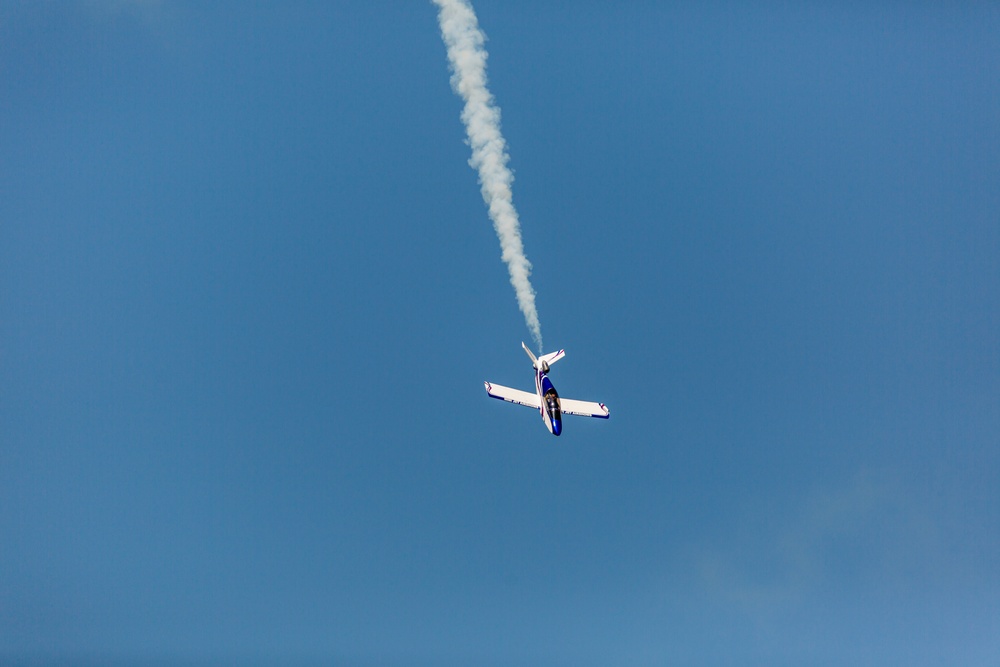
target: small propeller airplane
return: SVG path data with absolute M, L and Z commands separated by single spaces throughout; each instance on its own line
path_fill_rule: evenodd
M 562 414 L 608 419 L 611 413 L 605 404 L 600 403 L 560 398 L 547 375 L 551 365 L 566 355 L 563 350 L 536 357 L 522 341 L 522 347 L 531 360 L 535 371 L 536 394 L 494 384 L 484 381 L 487 393 L 491 397 L 517 404 L 538 409 L 547 428 L 554 435 L 558 436 L 562 431 Z

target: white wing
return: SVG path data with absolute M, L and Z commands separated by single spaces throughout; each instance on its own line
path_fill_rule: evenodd
M 602 403 L 560 398 L 560 405 L 562 413 L 571 415 L 593 417 L 607 419 L 610 415 L 609 409 Z
M 537 409 L 541 407 L 537 393 L 531 393 L 499 385 L 493 384 L 489 382 L 484 382 L 487 393 L 491 397 Z

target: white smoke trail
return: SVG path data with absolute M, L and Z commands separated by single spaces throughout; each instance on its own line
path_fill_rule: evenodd
M 542 348 L 540 324 L 535 304 L 535 293 L 529 279 L 531 265 L 524 253 L 517 211 L 513 207 L 511 185 L 514 177 L 507 167 L 509 158 L 500 128 L 500 111 L 487 87 L 485 37 L 480 29 L 473 9 L 467 0 L 433 0 L 439 7 L 439 23 L 453 74 L 451 80 L 452 87 L 465 103 L 461 117 L 465 126 L 472 155 L 469 164 L 478 171 L 482 194 L 502 247 L 502 259 L 507 265 L 520 310 L 540 352 Z

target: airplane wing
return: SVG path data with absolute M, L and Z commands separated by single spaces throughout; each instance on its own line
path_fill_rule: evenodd
M 610 415 L 609 409 L 602 403 L 560 398 L 559 401 L 562 413 L 572 415 L 608 419 Z
M 485 387 L 489 396 L 495 398 L 525 406 L 540 409 L 541 405 L 537 394 L 514 389 L 500 385 L 493 384 L 489 382 L 484 382 Z

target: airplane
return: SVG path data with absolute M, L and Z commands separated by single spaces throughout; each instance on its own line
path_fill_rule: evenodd
M 553 435 L 558 436 L 562 431 L 562 418 L 564 414 L 607 419 L 611 416 L 606 404 L 600 403 L 560 398 L 547 375 L 551 365 L 566 355 L 563 350 L 536 357 L 522 341 L 522 347 L 531 360 L 535 371 L 536 394 L 534 394 L 484 381 L 487 393 L 491 397 L 517 404 L 538 409 L 547 428 Z

